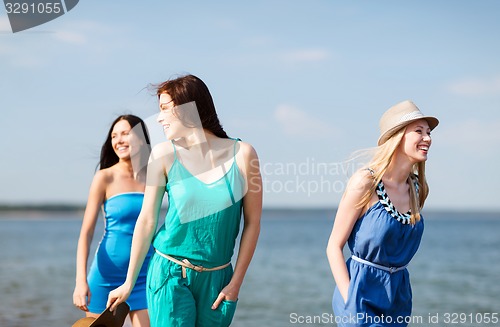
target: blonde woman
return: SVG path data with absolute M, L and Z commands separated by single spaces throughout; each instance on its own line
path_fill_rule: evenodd
M 435 117 L 424 116 L 413 102 L 405 101 L 395 105 L 385 112 L 380 121 L 381 134 L 379 138 L 377 151 L 367 167 L 358 171 L 351 177 L 338 208 L 332 232 L 327 247 L 327 254 L 336 285 L 332 303 L 338 326 L 406 326 L 412 307 L 412 297 L 409 274 L 406 268 L 419 246 L 424 227 L 423 218 L 420 212 L 428 194 L 428 187 L 425 174 L 425 164 L 431 144 L 431 131 L 440 123 Z M 347 241 L 352 256 L 346 262 L 342 251 Z

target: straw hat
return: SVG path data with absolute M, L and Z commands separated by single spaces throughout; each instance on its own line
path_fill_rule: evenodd
M 126 317 L 130 309 L 127 303 L 123 302 L 118 305 L 114 312 L 109 311 L 109 308 L 105 310 L 96 318 L 88 317 L 82 318 L 75 322 L 71 327 L 122 327 L 124 323 Z
M 424 119 L 427 121 L 431 130 L 435 128 L 439 124 L 439 120 L 437 118 L 430 116 L 425 116 L 412 101 L 406 100 L 393 106 L 384 113 L 380 120 L 380 136 L 378 140 L 378 145 L 382 145 L 384 143 L 393 135 L 402 128 L 417 120 Z

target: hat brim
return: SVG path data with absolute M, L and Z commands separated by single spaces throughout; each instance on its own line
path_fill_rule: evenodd
M 82 318 L 75 322 L 71 327 L 122 327 L 127 316 L 130 310 L 128 303 L 123 302 L 118 305 L 114 312 L 111 312 L 108 308 L 101 313 L 97 318 L 88 317 Z
M 388 130 L 380 136 L 378 140 L 378 144 L 379 146 L 386 142 L 388 139 L 401 129 L 413 122 L 416 121 L 423 119 L 427 121 L 429 125 L 429 127 L 432 131 L 439 124 L 439 120 L 435 117 L 431 116 L 420 116 L 422 117 L 418 117 L 402 122 Z
M 122 302 L 117 307 L 114 312 L 111 312 L 108 307 L 98 318 L 97 316 L 96 320 L 88 327 L 96 327 L 100 326 L 111 327 L 122 327 L 125 320 L 130 310 L 129 304 Z
M 87 327 L 91 325 L 95 320 L 97 318 L 91 317 L 85 317 L 76 321 L 72 326 L 73 327 Z

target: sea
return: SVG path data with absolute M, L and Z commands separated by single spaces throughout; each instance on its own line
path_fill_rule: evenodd
M 331 300 L 335 285 L 325 252 L 335 215 L 335 209 L 267 209 L 263 212 L 261 234 L 255 254 L 241 290 L 237 309 L 232 326 L 238 327 L 337 326 L 332 310 Z M 500 326 L 500 213 L 436 211 L 424 211 L 425 231 L 420 248 L 409 267 L 413 292 L 413 312 L 408 326 Z M 82 216 L 81 212 L 42 212 L 16 213 L 2 212 L 0 216 L 0 327 L 69 327 L 84 314 L 72 305 L 75 276 L 75 254 Z M 102 234 L 103 224 L 98 224 L 93 243 L 94 250 Z

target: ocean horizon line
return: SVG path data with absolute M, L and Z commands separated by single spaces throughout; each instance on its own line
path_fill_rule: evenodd
M 85 212 L 85 204 L 63 203 L 18 203 L 14 204 L 0 203 L 0 213 L 32 213 L 37 212 L 42 213 L 46 212 L 73 213 Z M 481 214 L 496 216 L 497 214 L 500 219 L 500 209 L 486 208 L 462 208 L 435 207 L 431 208 L 424 208 L 422 213 L 435 215 L 444 214 L 449 215 L 456 214 L 463 215 L 476 213 Z M 293 206 L 287 205 L 268 205 L 263 207 L 263 212 L 303 212 L 312 211 L 319 212 L 317 211 L 331 212 L 333 215 L 337 210 L 337 206 L 303 206 L 297 205 Z M 162 207 L 163 211 L 167 209 L 166 207 Z

